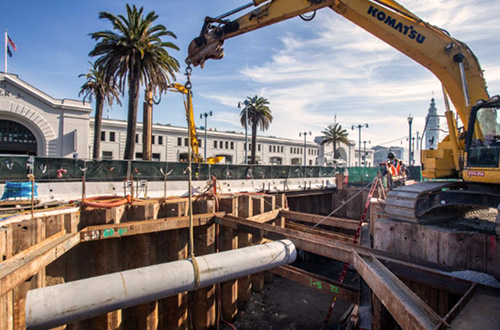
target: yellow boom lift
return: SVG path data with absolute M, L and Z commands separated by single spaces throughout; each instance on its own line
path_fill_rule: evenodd
M 446 212 L 467 210 L 473 207 L 497 207 L 500 203 L 500 167 L 499 163 L 500 145 L 500 123 L 497 117 L 497 109 L 500 105 L 499 96 L 489 98 L 482 70 L 476 57 L 465 43 L 453 38 L 444 30 L 426 22 L 395 1 L 391 0 L 256 0 L 215 18 L 206 18 L 199 36 L 190 43 L 186 64 L 203 67 L 207 59 L 222 59 L 224 55 L 223 44 L 225 40 L 297 16 L 309 21 L 313 16 L 303 16 L 324 8 L 328 8 L 382 40 L 429 70 L 441 81 L 446 105 L 445 115 L 449 132 L 435 150 L 422 150 L 422 175 L 429 179 L 457 179 L 454 181 L 440 181 L 424 182 L 392 190 L 386 202 L 386 211 L 393 218 L 416 222 L 432 218 L 439 209 L 446 208 Z M 462 124 L 460 128 L 448 103 L 448 96 L 451 101 Z M 237 18 L 229 19 L 233 15 L 252 7 L 257 7 Z
M 188 131 L 192 156 L 192 161 L 196 163 L 202 163 L 204 159 L 200 156 L 199 149 L 199 142 L 196 131 L 196 126 L 194 120 L 193 107 L 192 96 L 190 90 L 183 85 L 178 83 L 174 83 L 169 86 L 169 90 L 183 94 L 186 98 L 184 102 L 187 123 L 188 125 Z M 216 164 L 222 161 L 225 157 L 218 156 L 216 157 L 208 157 L 205 163 L 212 164 Z

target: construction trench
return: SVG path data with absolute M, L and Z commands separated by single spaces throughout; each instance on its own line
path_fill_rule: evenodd
M 495 233 L 495 222 L 480 229 L 452 223 L 426 225 L 388 219 L 383 212 L 383 202 L 376 198 L 371 199 L 365 221 L 360 222 L 367 203 L 368 189 L 341 186 L 335 191 L 313 190 L 281 194 L 246 193 L 193 197 L 193 236 L 195 260 L 189 256 L 189 210 L 187 198 L 143 200 L 109 208 L 85 206 L 38 212 L 23 219 L 2 221 L 0 229 L 0 329 L 37 329 L 51 326 L 57 329 L 185 329 L 246 328 L 240 319 L 252 317 L 247 309 L 259 294 L 279 281 L 291 281 L 283 287 L 292 289 L 292 282 L 303 285 L 310 296 L 323 296 L 328 302 L 322 309 L 329 310 L 331 301 L 338 300 L 333 307 L 334 315 L 344 314 L 343 328 L 386 329 L 500 329 L 500 247 L 500 239 Z M 298 313 L 304 297 L 287 291 L 287 297 L 292 297 L 287 315 Z M 299 268 L 305 259 L 314 264 L 316 270 L 336 265 L 335 274 Z M 327 315 L 318 314 L 316 324 L 295 325 L 302 329 L 319 329 Z M 296 327 L 277 320 L 273 329 L 291 329 Z M 344 268 L 353 279 L 343 283 L 339 276 Z M 262 329 L 263 325 L 254 319 L 251 323 L 253 329 Z M 339 329 L 334 317 L 327 327 Z M 270 303 L 261 301 L 263 311 Z M 325 217 L 336 209 L 335 216 Z

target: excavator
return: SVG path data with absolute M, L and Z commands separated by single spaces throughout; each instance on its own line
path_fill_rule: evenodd
M 382 40 L 429 70 L 442 82 L 445 104 L 445 115 L 449 132 L 434 150 L 421 150 L 422 174 L 427 181 L 401 187 L 390 191 L 385 202 L 385 211 L 390 218 L 419 223 L 440 218 L 444 215 L 461 214 L 476 208 L 497 207 L 500 203 L 500 122 L 497 116 L 500 100 L 499 96 L 489 96 L 481 67 L 476 57 L 466 44 L 450 36 L 448 32 L 423 20 L 394 0 L 255 0 L 216 17 L 206 17 L 200 33 L 189 45 L 186 64 L 203 67 L 207 59 L 222 59 L 224 55 L 223 44 L 225 40 L 298 16 L 306 20 L 311 20 L 319 9 L 328 8 Z M 448 97 L 453 104 L 457 117 L 449 106 Z M 243 11 L 242 16 L 232 19 L 234 15 Z

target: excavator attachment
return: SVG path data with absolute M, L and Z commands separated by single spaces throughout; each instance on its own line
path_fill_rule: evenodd
M 200 66 L 203 68 L 206 60 L 211 59 L 222 59 L 224 56 L 223 41 L 221 37 L 224 33 L 224 29 L 220 27 L 212 27 L 211 22 L 213 19 L 207 17 L 204 26 L 203 26 L 199 36 L 191 41 L 188 47 L 188 55 L 185 61 L 188 65 Z

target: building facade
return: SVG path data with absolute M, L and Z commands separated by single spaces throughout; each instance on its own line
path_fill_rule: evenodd
M 0 73 L 0 154 L 27 154 L 43 157 L 91 158 L 92 152 L 94 118 L 89 117 L 92 111 L 91 105 L 78 100 L 56 99 L 23 81 L 17 75 Z M 304 161 L 306 165 L 319 165 L 320 146 L 314 142 L 257 136 L 256 161 L 263 165 L 303 165 Z M 199 128 L 197 132 L 200 143 L 200 154 L 207 157 L 223 156 L 227 164 L 245 164 L 245 148 L 247 148 L 247 155 L 250 159 L 251 137 L 248 137 L 248 147 L 245 142 L 245 134 L 236 132 L 224 132 L 208 130 L 204 141 L 205 131 Z M 153 125 L 152 152 L 154 160 L 175 162 L 187 160 L 188 146 L 187 128 L 167 125 Z M 126 121 L 103 119 L 101 138 L 101 159 L 123 159 L 126 137 Z M 137 129 L 135 159 L 142 159 L 142 124 L 139 122 Z
M 0 73 L 0 153 L 15 154 L 29 154 L 44 157 L 72 157 L 81 150 L 85 150 L 88 144 L 89 128 L 89 120 L 91 111 L 90 104 L 75 100 L 61 99 L 55 99 L 18 78 L 17 75 Z
M 302 165 L 305 156 L 307 165 L 318 165 L 319 147 L 316 143 L 299 141 L 273 137 L 267 137 L 257 136 L 256 163 L 264 165 Z M 199 151 L 201 156 L 212 157 L 223 155 L 225 164 L 245 164 L 245 137 L 244 133 L 207 130 L 205 139 L 205 130 L 197 128 L 197 135 L 199 142 Z M 152 156 L 153 160 L 174 162 L 187 161 L 188 157 L 188 136 L 186 128 L 167 125 L 161 125 L 155 124 L 152 130 Z M 126 121 L 103 119 L 101 138 L 101 150 L 103 159 L 123 159 L 123 155 L 126 136 Z M 136 137 L 136 148 L 135 159 L 141 159 L 143 146 L 142 141 L 142 123 L 138 123 Z M 251 137 L 248 136 L 247 156 L 250 161 L 251 147 Z M 88 155 L 92 155 L 92 145 L 88 144 Z M 93 127 L 94 119 L 90 118 L 90 127 Z M 89 136 L 93 136 L 92 129 Z

